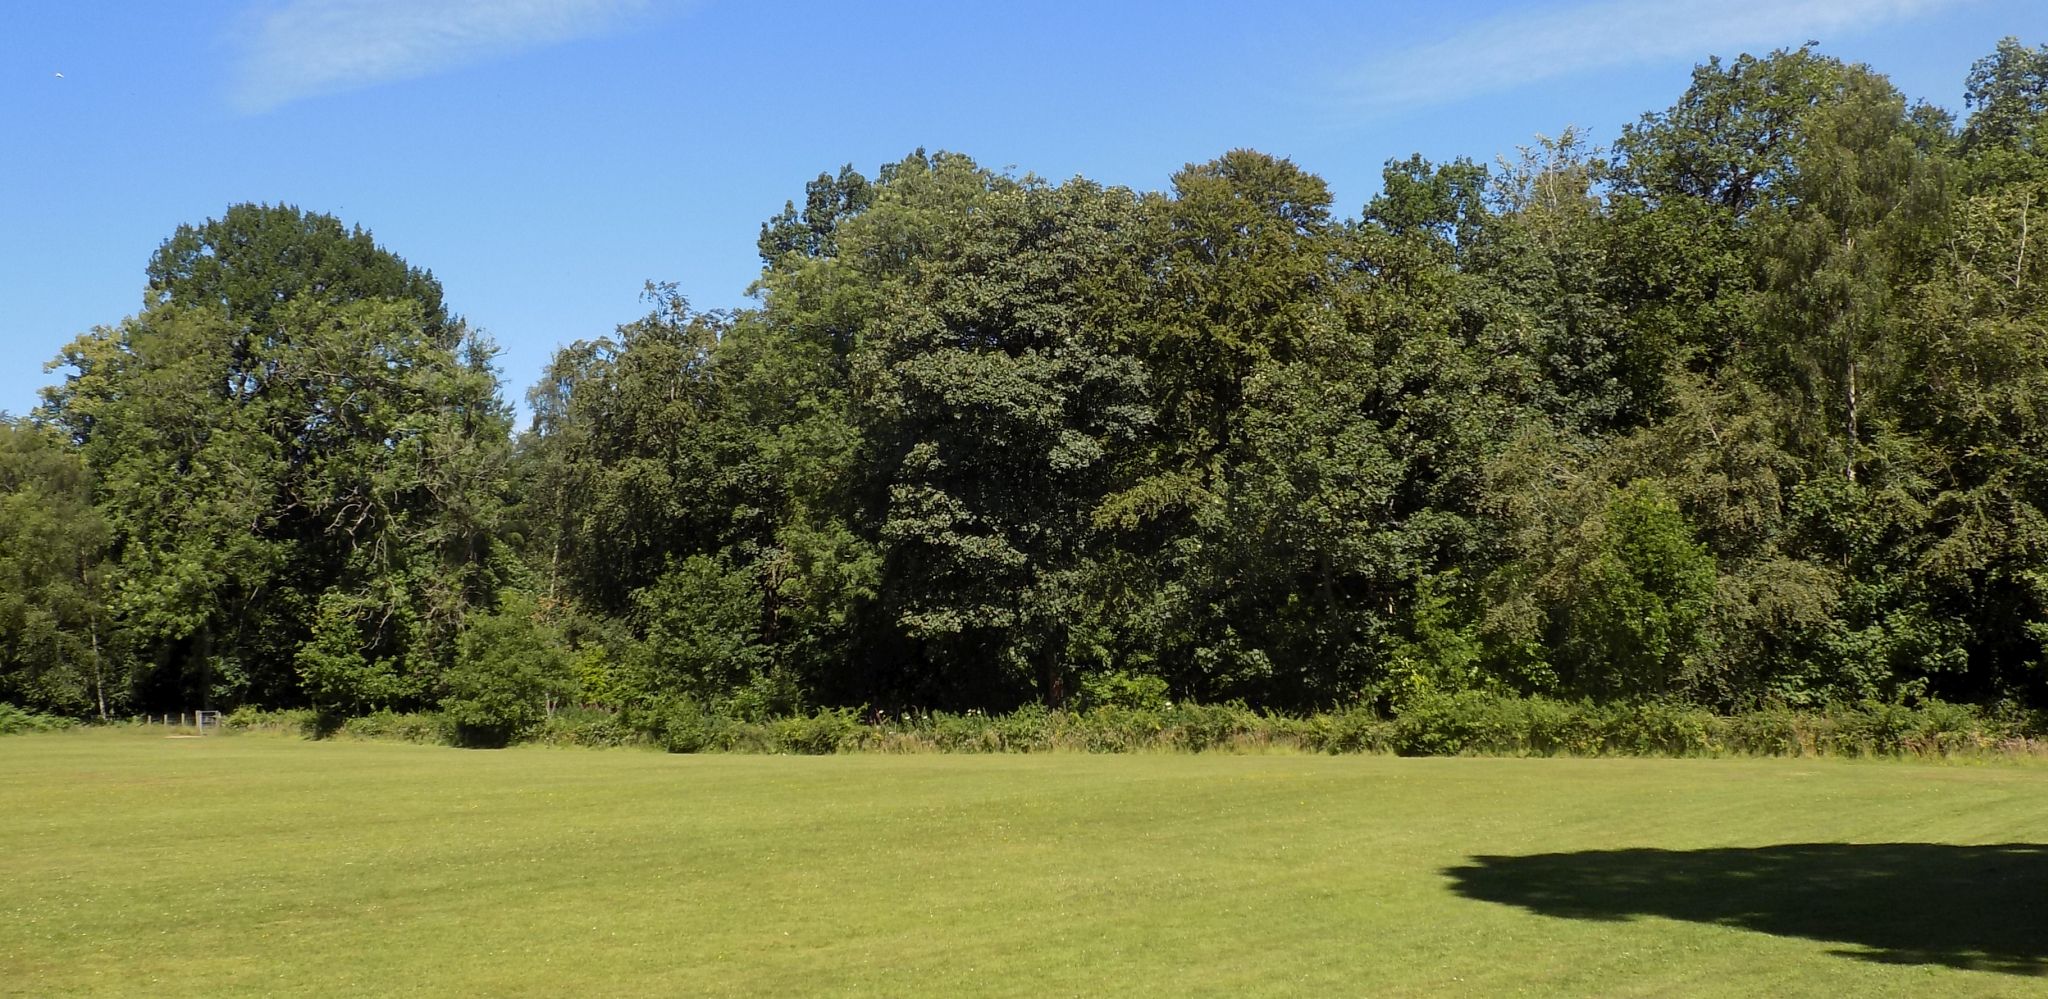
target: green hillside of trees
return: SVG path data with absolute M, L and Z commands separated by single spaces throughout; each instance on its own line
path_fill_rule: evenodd
M 1971 69 L 1962 114 L 1908 101 L 1881 74 L 1801 49 L 1699 66 L 1685 92 L 1596 151 L 1572 130 L 1498 163 L 1389 161 L 1382 193 L 1351 217 L 1302 166 L 1245 149 L 1181 169 L 1159 193 L 997 172 L 950 152 L 821 176 L 761 229 L 757 307 L 698 312 L 670 286 L 649 285 L 647 315 L 560 350 L 529 394 L 532 425 L 518 431 L 487 340 L 451 310 L 433 276 L 328 215 L 248 203 L 174 233 L 151 258 L 141 311 L 72 341 L 40 408 L 0 428 L 0 701 L 79 718 L 194 707 L 310 707 L 332 716 L 436 708 L 477 729 L 518 729 L 563 703 L 642 712 L 685 701 L 752 718 L 821 707 L 1002 711 L 1120 689 L 1293 712 L 1470 690 L 1612 702 L 1675 701 L 1719 710 L 1931 699 L 2048 710 L 2048 246 L 2030 245 L 2048 226 L 2048 50 L 2009 40 Z

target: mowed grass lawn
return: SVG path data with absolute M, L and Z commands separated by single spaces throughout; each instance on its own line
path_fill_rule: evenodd
M 492 752 L 248 735 L 177 739 L 128 729 L 0 738 L 0 992 L 22 995 L 1184 995 L 2048 995 L 2048 830 L 2048 768 L 2038 764 L 1939 765 L 1803 760 L 1547 760 L 1187 755 L 747 757 L 527 748 Z

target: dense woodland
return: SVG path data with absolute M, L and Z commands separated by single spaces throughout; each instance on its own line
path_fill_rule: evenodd
M 1700 65 L 1685 93 L 1595 150 L 1571 130 L 1498 162 L 1395 160 L 1357 217 L 1339 215 L 1322 180 L 1289 161 L 1241 149 L 1181 170 L 1162 193 L 1005 174 L 945 152 L 821 176 L 762 228 L 753 308 L 697 312 L 668 285 L 649 285 L 647 315 L 559 351 L 529 395 L 532 425 L 518 432 L 486 338 L 451 311 L 433 277 L 337 219 L 287 206 L 242 205 L 174 233 L 149 259 L 142 309 L 64 347 L 41 407 L 0 427 L 0 701 L 79 718 L 198 707 L 311 707 L 328 716 L 437 708 L 477 726 L 515 729 L 564 704 L 642 715 L 686 703 L 755 718 L 825 707 L 999 711 L 1146 695 L 1292 711 L 1353 705 L 1396 711 L 1416 696 L 1463 690 L 1737 709 L 1930 699 L 2048 709 L 2048 258 L 2030 227 L 2048 228 L 2048 50 L 2009 40 L 1970 69 L 1962 114 L 1910 102 L 1878 73 L 1803 49 Z

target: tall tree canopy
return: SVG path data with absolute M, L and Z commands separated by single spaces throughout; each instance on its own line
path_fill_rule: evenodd
M 159 252 L 151 266 L 152 300 L 139 315 L 77 338 L 58 360 L 73 372 L 48 393 L 36 418 L 63 433 L 97 479 L 96 509 L 106 524 L 112 610 L 135 660 L 136 685 L 152 699 L 192 702 L 312 702 L 341 709 L 421 702 L 466 608 L 495 590 L 491 553 L 509 414 L 498 399 L 489 344 L 443 313 L 437 284 L 331 217 L 245 204 L 206 226 L 182 228 Z
M 578 700 L 688 740 L 708 709 L 753 717 L 809 707 L 1004 709 L 1107 690 L 1295 709 L 1477 690 L 1740 706 L 1937 697 L 2048 709 L 2048 270 L 2036 236 L 2048 207 L 2048 51 L 2008 39 L 1968 71 L 1964 117 L 1910 102 L 1879 73 L 1801 48 L 1702 64 L 1671 107 L 1645 115 L 1603 151 L 1571 129 L 1498 161 L 1390 159 L 1380 192 L 1351 218 L 1301 164 L 1246 149 L 1183 167 L 1156 193 L 997 171 L 944 151 L 819 175 L 762 226 L 754 306 L 699 312 L 670 285 L 648 284 L 648 314 L 560 349 L 529 396 L 533 423 L 514 441 L 485 340 L 448 311 L 434 279 L 339 220 L 287 206 L 244 205 L 173 234 L 150 260 L 142 310 L 76 339 L 54 365 L 68 373 L 31 418 L 0 427 L 0 697 L 45 710 L 109 716 L 129 707 L 304 703 L 334 712 L 441 706 L 474 739 L 501 740 Z

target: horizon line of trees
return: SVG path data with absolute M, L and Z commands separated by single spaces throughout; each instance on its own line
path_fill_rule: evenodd
M 486 339 L 447 308 L 434 278 L 331 216 L 250 203 L 174 233 L 151 258 L 142 310 L 77 337 L 51 365 L 67 373 L 30 416 L 0 424 L 0 701 L 80 717 L 189 706 L 313 707 L 333 715 L 438 707 L 480 728 L 521 726 L 564 703 L 646 712 L 685 702 L 752 717 L 828 705 L 999 710 L 1125 687 L 1293 710 L 1474 689 L 1604 700 L 1669 699 L 1719 708 L 1931 698 L 2048 709 L 2048 252 L 2030 242 L 2048 213 L 2048 50 L 2008 39 L 1969 71 L 1965 117 L 1905 99 L 1883 75 L 1803 48 L 1700 65 L 1680 99 L 1594 150 L 1573 129 L 1501 162 L 1390 160 L 1382 189 L 1354 218 L 1336 215 L 1324 181 L 1288 161 L 1244 149 L 1180 170 L 1160 193 L 994 172 L 959 154 L 917 152 L 876 172 L 823 174 L 761 228 L 756 307 L 699 312 L 670 285 L 649 284 L 646 316 L 559 350 L 529 394 L 532 426 L 516 435 Z

